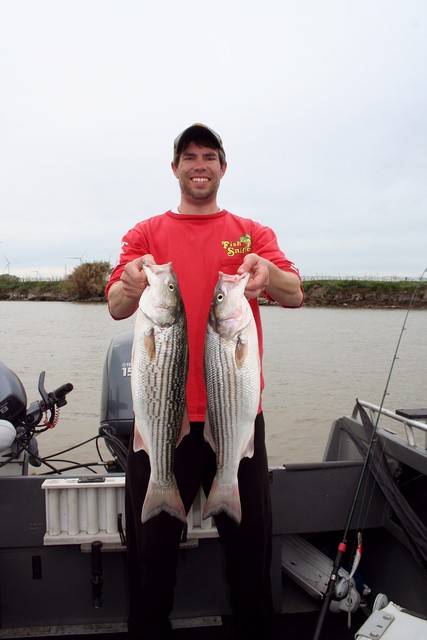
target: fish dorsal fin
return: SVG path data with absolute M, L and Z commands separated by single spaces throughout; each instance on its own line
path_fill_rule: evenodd
M 155 342 L 154 329 L 152 328 L 144 334 L 144 347 L 147 357 L 150 361 L 154 361 L 156 354 L 156 346 Z
M 237 339 L 235 351 L 235 361 L 238 368 L 242 368 L 248 354 L 248 344 L 247 340 L 243 338 L 240 334 Z

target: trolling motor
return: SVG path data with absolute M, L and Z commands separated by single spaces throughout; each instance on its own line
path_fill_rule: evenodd
M 38 387 L 41 399 L 31 403 L 27 410 L 27 398 L 25 390 L 18 376 L 4 364 L 0 361 L 0 453 L 10 450 L 7 455 L 2 456 L 5 460 L 0 459 L 0 468 L 9 462 L 19 457 L 23 451 L 27 452 L 30 464 L 37 467 L 42 464 L 38 454 L 37 442 L 34 436 L 55 426 L 59 418 L 59 408 L 67 404 L 66 395 L 73 389 L 73 385 L 69 383 L 62 385 L 53 391 L 48 393 L 45 388 L 45 372 L 40 372 Z

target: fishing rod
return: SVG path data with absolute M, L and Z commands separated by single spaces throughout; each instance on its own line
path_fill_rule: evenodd
M 327 588 L 318 617 L 313 640 L 319 640 L 323 626 L 335 589 L 342 560 L 347 548 L 347 540 L 351 524 L 362 487 L 364 478 L 367 470 L 369 461 L 375 444 L 379 421 L 386 397 L 388 393 L 388 389 L 399 349 L 409 314 L 411 310 L 417 293 L 427 271 L 427 266 L 419 278 L 418 283 L 412 294 L 402 326 L 392 360 L 388 376 L 386 382 L 380 405 L 372 432 L 364 462 L 354 496 L 347 520 L 345 530 L 342 539 L 338 545 L 337 550 Z

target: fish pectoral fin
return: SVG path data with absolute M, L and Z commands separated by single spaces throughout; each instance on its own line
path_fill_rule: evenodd
M 206 414 L 205 418 L 204 427 L 204 438 L 207 443 L 209 443 L 215 453 L 216 451 L 216 446 L 213 435 L 208 415 Z
M 155 342 L 154 329 L 151 329 L 144 334 L 144 348 L 147 356 L 150 361 L 154 361 L 156 354 L 156 346 Z
M 246 339 L 245 340 L 240 334 L 237 339 L 235 351 L 235 359 L 236 365 L 239 369 L 242 368 L 248 354 L 248 343 Z
M 176 448 L 179 445 L 184 437 L 189 434 L 190 430 L 190 424 L 187 406 L 185 406 L 182 423 L 181 429 L 176 443 Z

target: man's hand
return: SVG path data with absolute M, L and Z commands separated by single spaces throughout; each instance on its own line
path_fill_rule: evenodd
M 239 268 L 237 273 L 240 274 L 249 273 L 250 276 L 245 289 L 245 294 L 246 298 L 250 299 L 258 297 L 263 290 L 268 286 L 270 277 L 269 276 L 269 272 L 268 261 L 253 253 L 251 253 L 246 255 L 242 264 Z
M 126 264 L 123 272 L 119 281 L 115 282 L 111 287 L 108 294 L 108 304 L 111 315 L 116 319 L 126 318 L 132 315 L 136 310 L 141 296 L 148 283 L 147 277 L 143 269 L 143 264 L 155 264 L 155 260 L 151 254 L 147 254 Z
M 143 264 L 155 264 L 155 261 L 152 255 L 147 254 L 126 264 L 120 279 L 124 295 L 133 300 L 138 300 L 148 283 L 147 277 L 143 269 Z
M 258 297 L 263 290 L 267 292 L 271 298 L 283 306 L 288 307 L 297 307 L 301 305 L 303 301 L 303 295 L 301 283 L 298 276 L 290 271 L 283 271 L 270 261 L 253 253 L 246 255 L 242 264 L 238 270 L 238 274 L 251 273 L 245 291 L 245 296 L 249 299 Z

